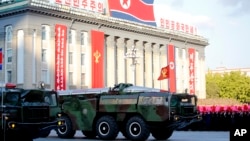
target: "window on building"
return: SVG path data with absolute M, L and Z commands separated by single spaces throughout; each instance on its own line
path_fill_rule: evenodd
M 12 49 L 7 49 L 7 62 L 10 63 L 12 62 Z
M 85 64 L 85 54 L 83 52 L 81 55 L 81 65 L 84 66 Z
M 69 52 L 69 64 L 73 64 L 73 53 L 71 52 Z
M 45 82 L 43 83 L 48 83 L 48 78 L 47 80 L 48 76 L 48 70 L 42 70 L 41 77 L 41 81 Z
M 73 85 L 73 72 L 69 72 L 69 85 Z
M 68 43 L 71 44 L 75 44 L 75 41 L 76 37 L 75 39 L 76 35 L 76 31 L 74 30 L 70 30 L 69 33 L 68 37 L 69 39 Z
M 46 27 L 44 26 L 42 26 L 42 40 L 46 40 Z
M 7 72 L 7 82 L 12 82 L 12 72 L 13 71 L 9 70 Z
M 69 44 L 72 44 L 72 30 L 70 30 L 69 33 L 68 37 L 69 35 L 69 39 L 67 40 L 69 40 Z
M 179 58 L 179 48 L 176 47 L 175 50 L 175 57 L 177 61 Z
M 10 63 L 12 62 L 12 58 L 13 54 L 12 51 L 13 53 L 11 44 L 12 40 L 12 35 L 13 37 L 12 33 L 13 34 L 12 30 L 12 26 L 6 26 L 5 29 L 6 34 L 5 41 L 6 41 L 5 44 L 6 52 L 7 62 Z
M 80 35 L 81 46 L 82 46 L 86 45 L 87 41 L 87 32 L 83 31 L 82 31 Z
M 42 49 L 42 55 L 41 53 L 42 57 L 42 62 L 47 62 L 47 49 Z
M 85 73 L 81 73 L 81 86 L 85 86 Z
M 84 37 L 85 39 L 84 32 L 81 32 L 80 38 L 81 44 L 81 46 L 84 46 L 85 44 Z
M 6 29 L 6 42 L 11 42 L 12 40 L 12 26 L 7 26 Z
M 42 34 L 41 32 L 42 36 L 41 34 L 42 37 L 41 37 L 43 41 L 45 40 L 49 40 L 49 26 L 47 25 L 42 25 Z
M 182 49 L 182 59 L 185 60 L 186 58 L 186 50 L 184 49 Z

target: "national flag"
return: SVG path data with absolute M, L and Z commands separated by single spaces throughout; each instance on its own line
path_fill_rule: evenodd
M 108 0 L 109 10 L 110 16 L 112 17 L 119 18 L 127 20 L 145 24 L 153 26 L 157 26 L 156 25 L 154 14 L 154 11 L 153 6 L 154 0 Z
M 158 80 L 168 79 L 169 77 L 169 65 L 167 66 L 162 68 L 161 70 L 160 77 L 159 75 Z

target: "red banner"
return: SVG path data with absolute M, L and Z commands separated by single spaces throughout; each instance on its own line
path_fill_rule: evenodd
M 169 86 L 169 91 L 172 92 L 176 92 L 176 73 L 175 69 L 176 71 L 175 66 L 175 47 L 172 45 L 170 44 L 166 47 L 168 48 L 167 52 L 168 50 L 168 57 L 169 73 L 169 80 L 168 78 Z
M 3 57 L 2 47 L 1 49 L 0 47 L 0 70 L 2 70 Z
M 92 54 L 92 88 L 100 88 L 104 87 L 104 32 L 103 32 L 92 30 L 91 32 Z
M 66 88 L 66 58 L 67 34 L 67 27 L 64 25 L 56 24 L 55 29 L 55 90 L 65 90 Z
M 189 90 L 190 92 L 188 93 L 193 94 L 195 93 L 195 50 L 194 48 L 190 48 L 188 49 L 189 63 Z

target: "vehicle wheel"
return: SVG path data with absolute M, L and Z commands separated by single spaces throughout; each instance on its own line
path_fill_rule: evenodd
M 116 138 L 118 134 L 119 131 L 118 126 L 114 118 L 110 116 L 104 116 L 99 119 L 98 120 L 96 124 L 96 130 L 97 134 L 101 139 L 108 140 L 112 140 Z
M 137 116 L 133 116 L 135 117 L 130 118 L 127 123 L 126 126 L 126 137 L 127 135 L 128 139 L 133 140 L 141 140 L 139 141 L 147 140 L 150 134 L 150 132 L 146 124 L 143 119 Z
M 65 126 L 61 127 L 56 130 L 58 137 L 63 138 L 73 138 L 75 134 L 76 131 L 73 129 L 73 125 L 71 120 L 70 118 L 66 116 L 64 116 L 60 117 L 64 120 L 65 120 Z
M 96 138 L 96 132 L 92 131 L 82 131 L 83 135 L 87 138 L 94 139 L 92 138 Z
M 157 140 L 165 140 L 169 138 L 169 136 L 170 138 L 173 132 L 173 130 L 169 130 L 169 129 L 164 128 L 162 129 L 155 129 L 151 131 L 153 137 Z

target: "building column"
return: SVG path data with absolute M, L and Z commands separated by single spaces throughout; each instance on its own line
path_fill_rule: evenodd
M 107 47 L 106 51 L 107 51 L 106 55 L 107 59 L 106 68 L 106 87 L 110 87 L 114 85 L 115 83 L 115 69 L 114 71 L 115 61 L 114 62 L 115 58 L 116 60 L 114 51 L 115 45 L 115 40 L 114 36 L 108 36 L 107 39 L 106 44 L 107 42 Z
M 143 56 L 143 52 L 144 48 L 143 43 L 142 41 L 137 41 L 135 46 L 137 50 L 137 54 L 135 54 L 139 57 L 136 59 L 138 64 L 136 64 L 136 70 L 135 68 L 136 74 L 136 85 L 140 86 L 144 86 L 144 82 L 143 84 L 144 78 L 144 71 L 143 66 L 144 68 Z
M 155 44 L 152 46 L 153 48 L 152 47 L 153 51 L 153 65 L 152 63 L 153 67 L 153 87 L 156 88 L 160 88 L 160 80 L 159 82 L 158 78 L 160 75 L 161 68 L 160 63 L 161 65 L 160 60 L 160 46 L 159 44 Z
M 197 98 L 204 99 L 206 98 L 206 70 L 205 59 L 205 55 L 203 54 L 199 60 L 200 62 L 200 69 L 201 67 L 200 72 L 201 72 L 200 75 L 200 89 L 201 89 L 199 93 L 199 97 Z
M 152 44 L 150 43 L 146 43 L 145 46 L 145 86 L 147 87 L 151 87 L 153 86 L 152 71 L 153 66 L 152 63 Z
M 168 65 L 167 62 L 167 46 L 165 43 L 160 49 L 160 58 L 159 59 L 160 61 L 159 66 L 160 64 L 160 69 L 167 66 Z M 167 90 L 169 90 L 168 85 L 168 80 L 166 79 L 162 80 L 160 82 L 160 89 Z
M 117 42 L 117 77 L 116 75 L 117 79 L 117 83 L 124 83 L 125 81 L 126 72 L 125 67 L 125 63 L 126 61 L 124 57 L 125 57 L 125 39 L 123 38 L 118 38 L 116 44 Z
M 186 48 L 182 48 L 182 58 L 181 56 L 182 60 L 181 58 L 182 66 L 182 77 L 181 75 L 182 81 L 182 89 L 186 90 L 187 89 L 188 91 L 189 87 L 189 67 L 188 52 L 187 54 L 188 50 L 188 47 L 185 45 L 184 47 Z
M 176 92 L 181 92 L 179 93 L 184 92 L 185 92 L 183 88 L 182 87 L 181 82 L 182 84 L 182 65 L 180 60 L 180 56 L 179 55 L 180 49 L 179 47 L 175 47 L 175 60 L 176 76 Z
M 127 58 L 126 61 L 126 83 L 129 83 L 134 84 L 134 77 L 132 64 L 132 60 L 131 58 Z M 134 41 L 135 40 L 130 39 L 126 40 L 126 51 L 125 53 L 131 52 L 130 51 L 134 45 Z

